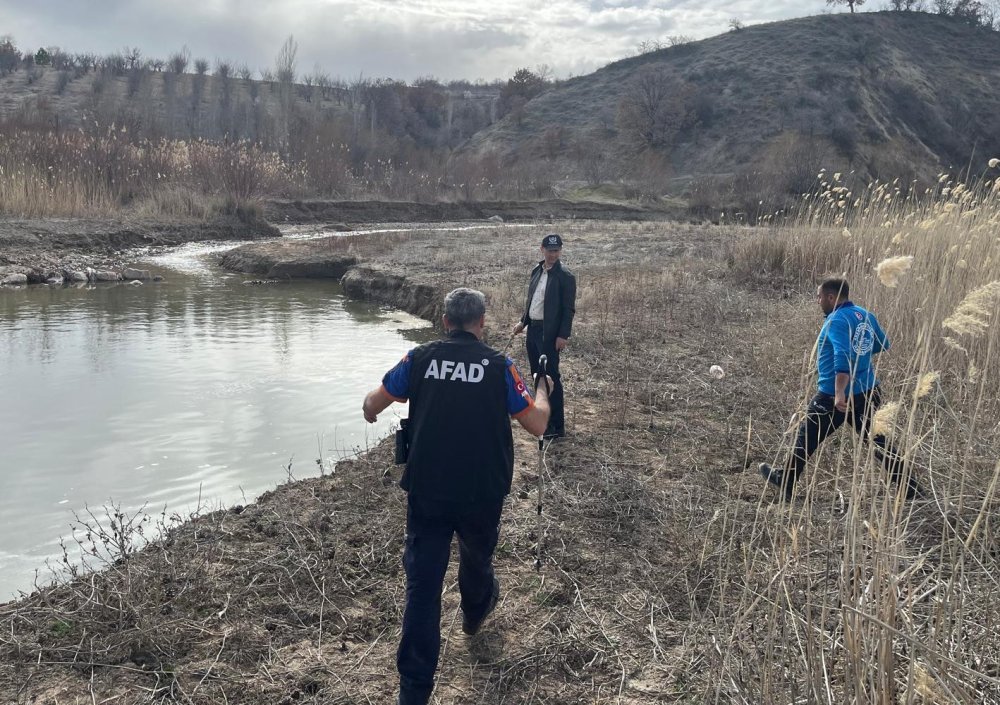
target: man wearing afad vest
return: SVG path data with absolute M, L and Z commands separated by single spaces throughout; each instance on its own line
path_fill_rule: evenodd
M 446 295 L 443 321 L 448 337 L 411 350 L 383 379 L 382 385 L 367 395 L 363 406 L 364 418 L 371 423 L 394 401 L 410 402 L 408 426 L 409 454 L 400 485 L 408 494 L 406 537 L 403 559 L 407 580 L 406 603 L 397 661 L 400 678 L 399 705 L 424 705 L 430 699 L 440 648 L 441 591 L 449 559 L 453 534 L 459 534 L 460 563 L 458 577 L 465 634 L 475 634 L 499 601 L 500 587 L 492 566 L 504 497 L 510 492 L 513 470 L 513 442 L 510 419 L 516 419 L 531 435 L 543 435 L 549 418 L 548 390 L 553 382 L 548 377 L 538 386 L 535 400 L 512 360 L 481 342 L 485 319 L 485 297 L 481 292 L 461 287 Z

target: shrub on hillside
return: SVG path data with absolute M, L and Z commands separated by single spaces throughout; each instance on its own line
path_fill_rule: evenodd
M 649 66 L 640 70 L 630 84 L 619 103 L 616 122 L 624 138 L 640 149 L 668 149 L 673 146 L 676 135 L 691 123 L 692 116 L 691 101 L 694 92 L 693 87 L 682 80 L 675 74 L 662 68 Z
M 62 95 L 74 76 L 72 74 L 69 70 L 63 70 L 58 73 L 56 83 L 55 90 L 58 95 Z
M 21 53 L 11 39 L 4 39 L 0 41 L 0 75 L 6 75 L 11 73 L 19 67 L 21 62 Z
M 849 161 L 853 161 L 857 153 L 858 143 L 858 136 L 855 128 L 846 124 L 841 123 L 836 125 L 831 129 L 830 136 L 831 141 L 841 154 L 847 157 Z
M 588 186 L 597 187 L 615 178 L 616 174 L 615 160 L 612 159 L 609 136 L 605 131 L 596 130 L 579 136 L 573 141 L 572 156 Z

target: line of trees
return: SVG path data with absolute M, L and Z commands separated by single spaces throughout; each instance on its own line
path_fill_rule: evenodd
M 520 69 L 507 81 L 483 82 L 454 81 L 444 84 L 429 76 L 412 82 L 362 77 L 348 81 L 333 78 L 318 66 L 311 72 L 300 71 L 296 40 L 290 36 L 277 52 L 273 65 L 259 70 L 260 81 L 249 67 L 219 58 L 212 67 L 208 60 L 192 56 L 186 46 L 164 59 L 146 58 L 137 47 L 103 56 L 67 53 L 55 47 L 23 52 L 10 36 L 0 39 L 0 77 L 23 71 L 28 85 L 44 78 L 46 86 L 0 120 L 0 128 L 56 135 L 82 129 L 88 134 L 114 126 L 138 146 L 173 139 L 246 143 L 276 154 L 293 169 L 303 183 L 323 194 L 372 193 L 391 196 L 429 197 L 456 189 L 470 196 L 499 188 L 518 194 L 545 192 L 552 180 L 542 173 L 507 177 L 503 163 L 475 158 L 451 159 L 453 148 L 506 114 L 522 112 L 525 103 L 553 85 L 550 68 Z M 66 109 L 67 102 L 53 99 L 72 89 L 71 110 Z
M 956 18 L 971 25 L 994 29 L 1000 31 L 1000 4 L 995 0 L 888 0 L 884 8 L 893 11 L 927 12 Z M 853 14 L 858 7 L 864 6 L 867 0 L 827 0 L 827 4 L 831 6 L 847 5 Z

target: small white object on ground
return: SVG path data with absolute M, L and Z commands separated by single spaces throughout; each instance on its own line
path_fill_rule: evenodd
M 717 379 L 721 379 L 725 377 L 726 373 L 722 367 L 718 365 L 712 365 L 709 370 L 710 375 Z

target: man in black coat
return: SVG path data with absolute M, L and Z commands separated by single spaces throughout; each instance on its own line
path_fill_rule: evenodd
M 549 398 L 551 413 L 547 429 L 544 435 L 547 440 L 565 436 L 564 396 L 559 367 L 560 352 L 568 345 L 575 311 L 576 283 L 574 275 L 560 263 L 563 242 L 559 234 L 549 234 L 542 239 L 541 252 L 544 258 L 531 272 L 524 312 L 520 321 L 512 330 L 515 336 L 527 329 L 526 348 L 532 375 L 536 375 L 540 370 L 539 359 L 542 354 L 547 356 L 547 373 L 555 382 Z

